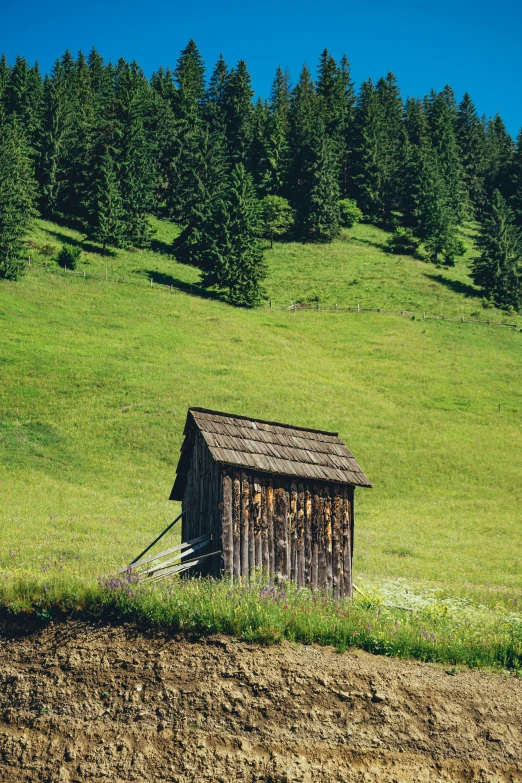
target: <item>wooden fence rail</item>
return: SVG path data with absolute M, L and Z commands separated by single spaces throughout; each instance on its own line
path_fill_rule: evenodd
M 324 304 L 319 302 L 315 303 L 305 303 L 293 302 L 289 305 L 279 305 L 270 300 L 268 305 L 263 305 L 261 309 L 266 309 L 282 311 L 305 311 L 351 313 L 378 313 L 413 318 L 423 320 L 439 320 L 452 323 L 465 323 L 517 329 L 517 324 L 462 315 L 458 316 L 448 316 L 416 312 L 407 310 L 394 310 L 378 307 L 364 307 L 359 304 L 353 305 Z M 196 292 L 192 292 L 192 286 L 188 283 L 183 285 L 169 284 L 155 282 L 153 278 L 149 278 L 146 283 L 136 280 L 130 280 L 123 276 L 110 277 L 107 270 L 104 275 L 98 275 L 75 270 L 51 268 L 46 265 L 44 267 L 47 272 L 70 276 L 74 275 L 87 279 L 96 279 L 114 283 L 122 283 L 153 288 L 163 289 L 171 292 L 175 290 L 196 296 L 198 287 L 195 283 Z M 34 271 L 35 265 L 28 260 L 28 266 Z

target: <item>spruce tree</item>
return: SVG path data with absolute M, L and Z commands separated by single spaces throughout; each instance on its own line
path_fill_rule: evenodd
M 205 83 L 204 79 L 205 69 L 204 63 L 195 41 L 191 39 L 180 55 L 174 75 L 178 87 L 176 108 L 179 120 L 192 128 L 199 118 L 201 113 L 201 108 L 205 93 Z
M 283 71 L 280 65 L 276 70 L 276 74 L 272 83 L 269 106 L 272 114 L 278 113 L 286 131 L 288 126 L 291 103 L 291 89 L 290 74 L 288 70 Z
M 236 68 L 232 69 L 224 89 L 224 108 L 228 156 L 231 164 L 241 163 L 249 170 L 251 161 L 251 148 L 253 128 L 252 122 L 253 118 L 252 98 L 254 93 L 251 84 L 251 79 L 244 61 L 240 59 Z
M 208 88 L 205 96 L 204 107 L 204 117 L 209 126 L 211 132 L 225 133 L 226 129 L 225 103 L 226 97 L 226 88 L 229 76 L 229 69 L 221 53 L 211 75 Z
M 343 55 L 340 62 L 339 69 L 339 78 L 343 88 L 343 126 L 342 137 L 339 143 L 340 175 L 340 182 L 341 194 L 344 198 L 348 192 L 353 140 L 353 130 L 356 98 L 354 84 L 351 78 L 351 69 L 346 55 Z
M 476 214 L 480 215 L 484 207 L 485 195 L 485 178 L 487 161 L 486 138 L 484 126 L 477 114 L 469 93 L 465 93 L 461 102 L 458 107 L 458 112 L 455 125 L 457 140 L 463 172 L 464 186 L 469 200 L 473 207 Z
M 515 152 L 512 159 L 512 163 L 510 181 L 511 179 L 510 191 L 511 195 L 510 200 L 510 205 L 513 210 L 517 225 L 522 228 L 522 129 L 518 134 Z
M 29 146 L 17 117 L 13 117 L 0 125 L 0 278 L 16 280 L 23 274 L 25 266 L 21 256 L 24 248 L 23 239 L 32 219 L 35 215 L 36 185 Z
M 307 152 L 303 169 L 303 178 L 300 184 L 296 212 L 297 212 L 296 227 L 300 235 L 312 241 L 329 242 L 339 233 L 340 219 L 339 202 L 340 198 L 339 179 L 339 167 L 337 153 L 334 143 L 327 135 L 323 123 L 317 121 Z
M 221 133 L 211 133 L 208 127 L 204 127 L 198 144 L 194 148 L 195 156 L 191 159 L 192 167 L 192 211 L 187 217 L 187 225 L 173 243 L 173 250 L 178 260 L 198 267 L 204 271 L 207 267 L 206 241 L 205 235 L 216 211 L 216 206 L 222 198 L 227 182 L 226 155 L 226 143 Z
M 95 170 L 93 187 L 92 200 L 89 206 L 90 237 L 103 245 L 103 254 L 106 253 L 107 245 L 120 246 L 125 243 L 126 235 L 122 200 L 112 157 L 107 149 L 99 160 Z
M 475 283 L 481 287 L 486 297 L 492 300 L 500 307 L 512 307 L 518 311 L 522 306 L 522 234 L 515 224 L 513 213 L 499 191 L 495 189 L 490 203 L 487 207 L 477 244 L 482 253 L 474 261 L 472 267 L 472 275 Z
M 400 202 L 401 178 L 401 170 L 406 142 L 405 131 L 403 123 L 403 105 L 396 79 L 393 73 L 389 72 L 386 77 L 379 80 L 376 90 L 382 109 L 382 117 L 381 140 L 379 152 L 381 176 L 382 200 L 383 218 L 389 221 L 392 211 L 398 209 Z
M 227 187 L 221 199 L 216 202 L 210 218 L 203 228 L 201 239 L 208 259 L 208 264 L 202 282 L 205 287 L 223 291 L 227 300 L 235 305 L 252 307 L 259 303 L 262 296 L 261 284 L 267 273 L 259 240 L 261 230 L 260 209 L 252 179 L 242 164 L 237 164 L 232 170 Z
M 488 122 L 486 132 L 488 164 L 485 181 L 486 189 L 486 197 L 489 201 L 497 188 L 507 199 L 510 195 L 510 175 L 515 147 L 513 140 L 507 131 L 501 117 L 498 114 Z
M 306 161 L 312 138 L 316 112 L 316 100 L 315 87 L 308 69 L 305 65 L 299 79 L 292 93 L 289 121 L 289 168 L 287 184 L 283 195 L 287 195 L 296 210 L 299 206 L 300 192 L 300 186 L 303 180 Z
M 464 183 L 464 178 L 455 131 L 456 111 L 452 89 L 447 86 L 440 94 L 432 92 L 426 101 L 428 124 L 433 149 L 437 157 L 439 173 L 443 179 L 449 206 L 453 213 L 453 222 L 457 224 L 470 214 L 469 204 Z
M 350 193 L 355 200 L 367 219 L 379 221 L 383 217 L 384 209 L 382 152 L 383 130 L 383 107 L 375 90 L 371 78 L 362 84 L 356 104 L 354 123 L 352 166 L 352 174 L 350 188 Z
M 450 195 L 448 195 L 446 180 L 440 169 L 440 163 L 434 150 L 427 148 L 419 150 L 419 165 L 417 173 L 417 179 L 413 184 L 414 189 L 412 195 L 414 206 L 412 217 L 415 222 L 415 233 L 424 243 L 434 264 L 439 262 L 439 256 L 442 254 L 446 263 L 452 264 L 458 249 L 456 232 L 457 226 Z

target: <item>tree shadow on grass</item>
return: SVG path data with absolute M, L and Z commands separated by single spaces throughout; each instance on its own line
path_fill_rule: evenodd
M 71 237 L 59 231 L 43 228 L 42 230 L 46 233 L 54 237 L 60 242 L 73 246 L 80 247 L 83 251 L 107 257 L 112 257 L 116 256 L 116 251 L 108 247 L 105 254 L 103 254 L 103 249 L 99 246 L 87 241 Z
M 151 249 L 152 251 L 163 255 L 174 256 L 174 252 L 172 243 L 165 242 L 154 237 L 151 241 Z
M 468 298 L 478 298 L 482 296 L 482 292 L 473 286 L 467 283 L 461 281 L 449 279 L 440 274 L 436 274 L 424 273 L 426 277 L 439 283 L 459 294 L 461 294 Z
M 223 297 L 218 292 L 206 289 L 198 283 L 190 283 L 181 280 L 173 275 L 160 272 L 153 270 L 142 270 L 144 275 L 155 284 L 176 288 L 176 289 L 204 299 L 210 299 L 220 301 L 224 301 Z
M 372 246 L 383 251 L 388 252 L 388 245 L 384 243 L 372 241 L 367 239 L 352 237 L 351 240 L 352 241 Z

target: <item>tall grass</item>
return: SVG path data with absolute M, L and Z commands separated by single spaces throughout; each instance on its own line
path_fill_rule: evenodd
M 296 589 L 289 585 L 276 585 L 258 580 L 247 586 L 232 586 L 226 581 L 174 579 L 153 585 L 139 584 L 135 575 L 130 571 L 122 575 L 100 579 L 97 586 L 75 584 L 57 577 L 43 584 L 40 578 L 0 582 L 0 606 L 12 613 L 31 612 L 44 621 L 66 614 L 80 613 L 84 616 L 130 621 L 169 632 L 184 632 L 198 637 L 218 633 L 264 644 L 275 644 L 285 639 L 306 644 L 332 645 L 341 652 L 353 646 L 375 654 L 455 665 L 511 669 L 519 672 L 522 668 L 522 617 L 505 611 L 490 612 L 486 607 L 462 601 L 456 604 L 440 601 L 409 611 L 386 605 L 383 596 L 377 593 L 351 601 L 334 601 L 326 595 Z

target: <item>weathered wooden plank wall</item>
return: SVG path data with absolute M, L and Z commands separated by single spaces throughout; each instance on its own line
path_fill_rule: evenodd
M 262 570 L 268 577 L 294 581 L 298 586 L 330 590 L 335 598 L 352 595 L 353 510 L 354 488 L 346 485 L 300 480 L 226 467 L 215 462 L 200 434 L 196 432 L 183 505 L 182 540 L 187 541 L 207 533 L 212 535 L 209 551 L 221 549 L 221 555 L 202 562 L 199 573 L 217 575 L 224 573 L 238 583 L 248 580 L 254 569 Z
M 254 570 L 260 570 L 272 578 L 293 580 L 298 586 L 329 589 L 337 599 L 352 594 L 353 487 L 258 474 L 233 468 L 221 467 L 217 479 L 220 486 L 220 496 L 209 492 L 211 506 L 218 496 L 219 519 L 214 519 L 212 531 L 215 539 L 221 538 L 222 551 L 221 569 L 236 582 L 246 581 Z

